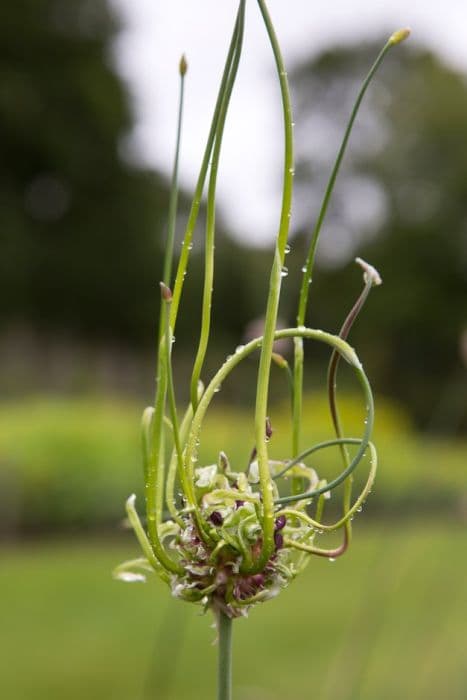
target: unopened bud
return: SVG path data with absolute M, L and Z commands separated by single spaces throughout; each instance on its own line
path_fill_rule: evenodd
M 162 282 L 160 282 L 161 295 L 163 300 L 167 302 L 173 301 L 172 300 L 172 292 L 170 288 Z
M 272 359 L 275 364 L 280 368 L 283 369 L 287 368 L 288 364 L 287 360 L 281 355 L 278 353 L 272 353 Z
M 278 550 L 282 548 L 284 543 L 283 535 L 279 532 L 275 532 L 274 537 L 274 541 L 276 550 Z
M 210 514 L 209 518 L 212 523 L 217 526 L 221 526 L 223 523 L 223 517 L 219 511 L 214 511 Z
M 393 46 L 400 43 L 406 39 L 410 35 L 411 31 L 409 28 L 404 28 L 396 31 L 392 34 L 388 41 L 389 44 Z
M 271 424 L 269 417 L 267 417 L 266 420 L 265 435 L 267 440 L 269 440 L 271 437 L 273 433 L 272 427 Z
M 219 452 L 218 461 L 218 466 L 219 470 L 223 472 L 227 472 L 230 471 L 230 464 L 227 456 L 225 452 L 221 451 Z
M 371 280 L 372 286 L 378 286 L 382 284 L 382 279 L 376 268 L 375 268 L 361 258 L 357 257 L 354 261 L 362 268 L 364 272 L 364 282 L 367 283 Z
M 263 586 L 265 581 L 265 579 L 264 575 L 260 573 L 261 574 L 256 574 L 252 576 L 251 577 L 251 582 L 252 582 L 254 586 L 258 588 Z
M 275 521 L 275 530 L 277 531 L 281 530 L 285 527 L 286 523 L 286 516 L 284 515 L 280 515 Z
M 179 72 L 182 77 L 186 74 L 188 68 L 188 64 L 185 56 L 184 53 L 181 57 L 179 64 Z

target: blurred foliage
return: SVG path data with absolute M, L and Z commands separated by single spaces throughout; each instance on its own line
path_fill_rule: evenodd
M 158 303 L 158 288 L 168 200 L 167 179 L 129 164 L 122 156 L 122 146 L 133 125 L 128 93 L 112 64 L 112 45 L 119 25 L 105 0 L 23 0 L 3 4 L 0 13 L 0 125 L 3 149 L 0 165 L 0 209 L 2 217 L 2 254 L 0 258 L 0 384 L 10 395 L 49 385 L 60 390 L 61 369 L 76 365 L 75 375 L 61 387 L 90 389 L 77 352 L 68 361 L 50 348 L 50 337 L 67 353 L 63 339 L 79 348 L 104 343 L 108 353 L 108 368 L 116 387 L 132 388 L 122 364 L 144 366 L 153 347 Z M 365 99 L 321 241 L 319 264 L 311 291 L 310 325 L 337 331 L 360 286 L 360 273 L 347 263 L 355 253 L 367 258 L 380 269 L 386 283 L 373 294 L 352 336 L 378 391 L 394 396 L 408 407 L 418 426 L 453 433 L 467 429 L 465 368 L 459 350 L 460 336 L 466 325 L 467 239 L 465 204 L 467 193 L 467 90 L 464 78 L 421 49 L 392 51 Z M 377 51 L 375 46 L 329 52 L 291 72 L 296 108 L 298 166 L 295 227 L 281 312 L 285 324 L 292 324 L 308 234 L 356 89 Z M 242 247 L 227 235 L 219 215 L 212 344 L 205 376 L 244 338 L 247 324 L 262 315 L 271 259 L 271 251 Z M 188 377 L 199 326 L 203 257 L 201 215 L 183 298 L 174 357 L 181 383 Z M 255 365 L 251 361 L 223 394 L 225 402 L 246 404 L 254 392 Z M 182 235 L 188 200 L 188 194 L 182 194 L 178 238 Z M 306 376 L 313 385 L 317 353 L 313 352 Z M 36 382 L 18 359 L 23 356 L 41 380 Z M 15 328 L 28 329 L 22 341 L 12 332 Z M 116 362 L 123 347 L 133 357 Z M 86 367 L 94 365 L 90 355 L 84 354 Z M 132 383 L 135 391 L 144 383 L 140 378 Z M 45 341 L 31 340 L 31 331 Z
M 142 475 L 139 428 L 141 408 L 138 403 L 109 398 L 76 400 L 40 398 L 0 404 L 0 532 L 8 534 L 67 529 L 85 530 L 100 527 L 115 527 L 124 519 L 124 501 L 136 489 L 142 506 Z M 378 402 L 378 419 L 375 439 L 379 447 L 380 467 L 374 491 L 364 508 L 375 515 L 412 517 L 422 512 L 450 514 L 454 517 L 464 517 L 467 504 L 465 481 L 466 443 L 429 440 L 420 440 L 412 431 L 408 420 L 397 406 L 381 398 Z M 251 417 L 242 409 L 227 408 L 221 404 L 213 407 L 207 417 L 200 448 L 201 464 L 216 462 L 219 449 L 225 450 L 234 469 L 245 469 L 254 443 Z M 310 445 L 333 436 L 324 396 L 315 394 L 305 399 L 304 424 L 307 428 L 305 443 Z M 274 433 L 270 445 L 272 458 L 285 459 L 290 453 L 290 423 L 287 402 L 272 406 L 271 417 Z M 351 395 L 343 395 L 341 411 L 348 434 L 358 436 L 363 429 L 363 415 L 359 399 Z M 337 450 L 328 450 L 309 462 L 323 476 L 335 475 L 342 469 Z M 366 479 L 366 465 L 361 465 L 356 476 L 357 484 Z
M 55 0 L 21 0 L 2 4 L 0 27 L 0 125 L 3 147 L 0 169 L 2 232 L 0 323 L 27 321 L 41 331 L 51 329 L 93 336 L 138 339 L 148 333 L 148 319 L 157 303 L 156 282 L 160 256 L 161 238 L 168 198 L 167 187 L 160 177 L 131 168 L 119 157 L 119 149 L 132 124 L 127 92 L 110 62 L 111 43 L 117 31 L 117 24 L 104 0 L 75 0 L 65 3 Z

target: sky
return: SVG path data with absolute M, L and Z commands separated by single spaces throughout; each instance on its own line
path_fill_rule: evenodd
M 184 128 L 180 169 L 181 184 L 191 190 L 196 180 L 237 8 L 237 0 L 111 0 L 124 26 L 114 46 L 113 58 L 128 87 L 133 103 L 135 128 L 122 145 L 122 152 L 129 160 L 169 173 L 172 168 L 178 96 L 178 65 L 181 54 L 186 53 L 189 66 L 187 77 Z M 247 11 L 244 50 L 227 122 L 218 183 L 218 202 L 226 222 L 243 240 L 259 245 L 270 243 L 276 235 L 280 203 L 280 187 L 283 150 L 280 96 L 274 77 L 274 62 L 256 2 L 250 0 Z M 383 2 L 376 0 L 331 0 L 319 3 L 308 0 L 270 0 L 268 6 L 280 40 L 286 65 L 290 70 L 298 63 L 329 47 L 385 37 L 401 27 L 411 27 L 412 33 L 410 40 L 427 46 L 454 68 L 467 71 L 467 2 L 463 0 L 394 0 Z

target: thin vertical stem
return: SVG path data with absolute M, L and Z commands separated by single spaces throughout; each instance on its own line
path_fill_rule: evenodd
M 339 150 L 337 154 L 325 192 L 316 223 L 312 234 L 309 248 L 306 263 L 303 269 L 303 276 L 300 294 L 297 318 L 297 326 L 304 324 L 307 309 L 309 286 L 311 282 L 317 245 L 322 226 L 326 215 L 337 177 L 347 146 L 351 132 L 363 98 L 372 79 L 390 48 L 395 44 L 390 38 L 380 52 L 363 82 L 352 109 Z
M 148 522 L 148 530 L 152 545 L 159 548 L 157 530 L 157 526 L 162 518 L 165 474 L 163 428 L 167 389 L 166 365 L 168 361 L 163 343 L 165 306 L 161 298 L 159 326 L 157 345 L 158 349 L 156 365 L 156 387 L 154 405 L 154 412 L 150 423 L 151 431 L 150 439 L 146 441 L 149 451 L 144 455 L 145 465 L 145 493 Z M 177 213 L 179 187 L 178 182 L 179 161 L 182 129 L 184 96 L 184 84 L 187 67 L 186 61 L 183 56 L 179 65 L 180 85 L 175 154 L 172 173 L 167 236 L 163 269 L 163 277 L 165 284 L 169 285 L 172 272 L 174 241 Z
M 236 46 L 231 67 L 220 108 L 212 153 L 207 200 L 207 213 L 205 243 L 205 259 L 201 327 L 199 343 L 195 359 L 192 373 L 190 394 L 192 406 L 195 412 L 198 400 L 198 385 L 208 346 L 211 322 L 211 314 L 214 274 L 214 251 L 217 177 L 223 136 L 226 118 L 237 73 L 242 50 L 244 23 L 245 0 L 241 0 L 238 17 Z
M 273 265 L 272 266 L 265 318 L 264 332 L 258 372 L 255 413 L 255 435 L 263 509 L 263 543 L 261 553 L 253 570 L 262 570 L 273 551 L 274 547 L 274 519 L 273 492 L 269 467 L 268 452 L 264 432 L 267 414 L 270 375 L 274 338 L 276 328 L 284 261 L 290 222 L 293 185 L 293 142 L 292 111 L 286 70 L 275 31 L 264 0 L 257 0 L 273 52 L 280 85 L 283 113 L 284 139 L 284 159 L 282 205 Z
M 218 700 L 231 700 L 232 696 L 232 619 L 226 615 L 221 610 L 218 613 L 218 692 L 217 696 Z
M 192 238 L 198 216 L 207 172 L 212 151 L 221 107 L 230 75 L 237 45 L 238 35 L 239 17 L 241 13 L 241 6 L 240 6 L 227 57 L 215 107 L 201 166 L 190 211 L 173 289 L 173 299 L 170 322 L 173 331 L 175 332 L 176 323 L 178 312 L 191 245 Z
M 171 280 L 173 257 L 176 221 L 179 190 L 178 184 L 179 162 L 182 130 L 184 99 L 184 90 L 185 78 L 187 67 L 186 61 L 184 56 L 182 56 L 179 66 L 180 83 L 179 92 L 179 99 L 177 125 L 176 142 L 170 194 L 167 237 L 163 273 L 163 281 L 167 286 L 171 286 Z

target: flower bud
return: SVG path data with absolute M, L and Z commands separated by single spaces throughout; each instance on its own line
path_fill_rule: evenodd
M 266 417 L 266 422 L 265 431 L 266 439 L 269 440 L 272 436 L 273 432 L 270 419 L 269 417 Z
M 160 282 L 161 295 L 163 300 L 167 302 L 173 301 L 172 300 L 172 292 L 170 288 L 162 282 Z
M 286 516 L 284 515 L 280 515 L 275 521 L 275 530 L 277 531 L 281 530 L 285 527 L 286 523 Z
M 275 532 L 274 537 L 274 539 L 276 550 L 281 549 L 283 546 L 284 542 L 282 534 L 279 532 Z
M 395 45 L 400 43 L 406 39 L 410 35 L 411 31 L 409 28 L 404 28 L 394 32 L 389 39 L 388 42 L 391 45 Z
M 217 526 L 221 526 L 223 523 L 223 518 L 220 512 L 218 511 L 214 511 L 210 514 L 209 518 L 212 523 Z
M 185 56 L 184 53 L 181 57 L 179 64 L 179 70 L 180 76 L 184 77 L 186 73 L 188 68 L 188 64 Z

